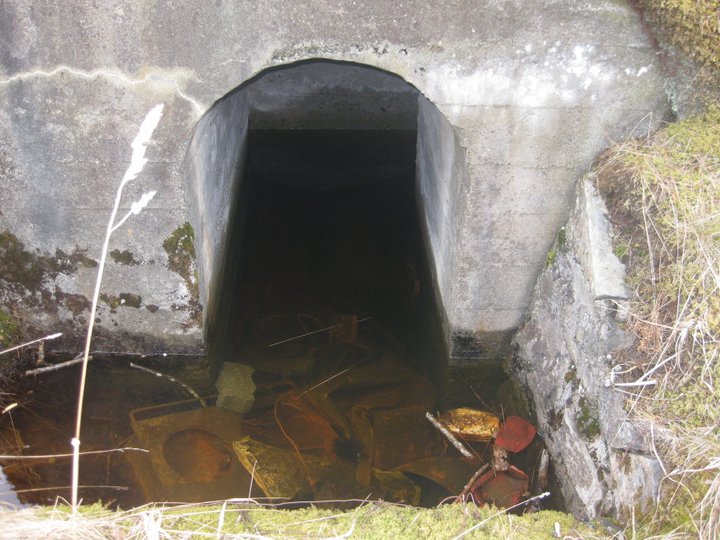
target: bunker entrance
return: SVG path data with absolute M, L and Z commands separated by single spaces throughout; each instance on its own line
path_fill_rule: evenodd
M 311 63 L 268 73 L 215 105 L 199 123 L 188 152 L 202 302 L 206 307 L 209 377 L 202 381 L 189 369 L 174 369 L 162 360 L 152 367 L 175 378 L 160 378 L 136 369 L 127 359 L 95 360 L 88 385 L 85 448 L 127 446 L 149 450 L 88 461 L 81 482 L 88 486 L 127 486 L 120 494 L 85 488 L 84 500 L 112 500 L 125 507 L 148 501 L 199 501 L 252 496 L 284 501 L 379 499 L 427 506 L 458 497 L 506 507 L 546 488 L 548 471 L 542 460 L 543 447 L 513 387 L 498 366 L 448 371 L 447 341 L 437 287 L 442 287 L 437 261 L 444 257 L 436 241 L 447 227 L 435 219 L 450 178 L 442 172 L 452 140 L 433 140 L 433 135 L 445 133 L 440 113 L 401 79 L 368 68 L 327 63 Z M 70 440 L 74 395 L 43 382 L 23 384 L 18 391 L 35 393 L 29 405 L 15 415 L 13 428 L 3 434 L 9 446 L 24 444 L 38 454 L 61 451 L 44 443 Z M 69 476 L 69 463 L 53 461 L 37 466 L 4 467 L 23 501 L 50 502 L 64 491 L 46 488 Z M 77 374 L 68 368 L 56 379 L 69 388 Z M 56 438 L 43 425 L 65 435 Z

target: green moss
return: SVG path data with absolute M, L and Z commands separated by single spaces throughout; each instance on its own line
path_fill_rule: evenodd
M 171 270 L 179 274 L 185 282 L 191 294 L 191 304 L 195 312 L 195 318 L 199 317 L 200 308 L 199 303 L 199 296 L 198 277 L 195 267 L 195 261 L 194 232 L 192 227 L 189 222 L 185 222 L 182 226 L 178 227 L 163 243 L 163 247 L 167 253 L 168 259 L 168 265 Z
M 585 397 L 581 397 L 578 402 L 579 412 L 575 419 L 578 430 L 582 436 L 589 440 L 593 439 L 600 435 L 600 426 L 596 414 Z
M 548 268 L 552 266 L 555 262 L 557 257 L 557 253 L 558 253 L 554 246 L 553 246 L 546 256 L 545 267 Z
M 545 267 L 548 268 L 554 264 L 557 258 L 558 252 L 565 252 L 567 249 L 567 244 L 566 231 L 563 226 L 558 232 L 554 243 L 552 247 L 546 256 Z
M 692 80 L 687 82 L 688 90 L 691 86 L 700 90 L 698 97 L 701 103 L 707 104 L 720 102 L 720 93 L 716 92 L 720 84 L 720 4 L 715 0 L 640 0 L 640 6 L 646 21 L 660 43 L 681 50 L 694 64 Z M 677 69 L 677 65 L 670 68 Z
M 97 262 L 87 256 L 86 251 L 76 247 L 74 251 L 68 254 L 62 250 L 57 249 L 54 256 L 43 255 L 26 250 L 24 245 L 15 235 L 5 230 L 0 232 L 0 277 L 5 281 L 15 283 L 33 292 L 40 289 L 46 277 L 53 277 L 60 273 L 73 273 L 79 266 L 97 267 Z
M 639 0 L 647 19 L 654 23 L 660 32 L 661 37 L 681 49 L 700 65 L 709 65 L 720 70 L 720 32 L 718 27 L 720 15 L 720 9 L 716 0 Z
M 30 290 L 36 290 L 42 283 L 44 274 L 46 270 L 39 257 L 31 253 L 24 249 L 24 244 L 17 239 L 13 234 L 8 231 L 2 231 L 0 234 L 0 274 L 3 280 L 17 283 Z
M 16 320 L 11 316 L 0 311 L 0 348 L 7 348 L 19 338 L 20 332 L 19 326 Z
M 142 297 L 132 293 L 121 293 L 119 296 L 109 295 L 105 293 L 101 293 L 99 297 L 101 301 L 108 305 L 111 309 L 115 309 L 121 306 L 135 308 L 141 307 L 142 303 Z
M 105 294 L 107 293 L 102 293 L 99 295 L 99 299 L 106 304 L 112 309 L 117 308 L 121 303 L 120 298 L 116 296 Z
M 194 241 L 194 232 L 189 222 L 185 222 L 182 226 L 178 227 L 163 243 L 163 247 L 168 255 L 168 265 L 170 269 L 179 274 L 187 281 L 191 281 L 193 277 L 193 272 L 195 256 Z
M 137 308 L 141 307 L 142 303 L 142 297 L 138 295 L 130 293 L 121 293 L 119 296 L 121 304 L 126 307 Z
M 109 254 L 112 259 L 117 263 L 123 265 L 138 265 L 139 261 L 136 260 L 131 252 L 127 250 L 122 251 L 116 250 L 112 250 Z

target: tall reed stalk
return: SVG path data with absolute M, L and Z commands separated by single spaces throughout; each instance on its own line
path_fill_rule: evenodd
M 107 227 L 99 264 L 88 324 L 78 395 L 75 434 L 71 442 L 73 458 L 72 463 L 72 478 L 71 482 L 72 490 L 71 502 L 73 510 L 73 514 L 77 515 L 78 507 L 79 464 L 81 427 L 90 348 L 101 285 L 111 234 L 124 224 L 131 215 L 137 215 L 144 209 L 157 192 L 151 191 L 143 194 L 140 199 L 132 204 L 130 210 L 121 218 L 117 219 L 118 212 L 124 187 L 140 173 L 147 162 L 145 151 L 152 135 L 162 115 L 163 105 L 159 104 L 150 110 L 143 121 L 136 136 L 131 145 L 133 151 L 130 165 L 126 171 L 118 187 L 110 218 Z

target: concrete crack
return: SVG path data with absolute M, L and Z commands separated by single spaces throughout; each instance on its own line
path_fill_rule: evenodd
M 81 79 L 92 80 L 100 78 L 112 81 L 120 84 L 133 86 L 147 84 L 155 87 L 159 90 L 167 92 L 168 90 L 190 104 L 200 117 L 208 108 L 181 89 L 181 84 L 188 80 L 197 80 L 194 74 L 188 70 L 183 69 L 175 70 L 167 70 L 160 68 L 144 68 L 142 76 L 133 77 L 113 68 L 101 68 L 90 71 L 73 68 L 65 65 L 60 65 L 50 70 L 40 68 L 17 73 L 9 77 L 0 78 L 0 87 L 9 85 L 15 82 L 36 78 L 52 78 L 61 74 L 67 74 Z

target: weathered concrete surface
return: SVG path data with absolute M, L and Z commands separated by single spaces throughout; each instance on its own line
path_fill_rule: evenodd
M 661 464 L 652 455 L 649 429 L 645 426 L 630 420 L 626 411 L 624 395 L 614 387 L 612 377 L 613 353 L 632 344 L 632 339 L 615 325 L 616 309 L 614 302 L 595 292 L 602 283 L 622 283 L 624 269 L 605 241 L 588 243 L 588 231 L 610 230 L 602 202 L 594 191 L 591 180 L 585 178 L 578 188 L 574 210 L 566 228 L 562 230 L 548 258 L 548 265 L 539 278 L 526 320 L 514 339 L 516 350 L 509 367 L 512 374 L 526 391 L 531 407 L 535 411 L 538 430 L 548 447 L 569 511 L 592 518 L 606 514 L 626 521 L 635 513 L 651 509 L 662 474 Z M 599 260 L 614 260 L 612 264 L 598 265 Z
M 196 125 L 186 157 L 186 187 L 195 234 L 195 245 L 199 271 L 199 296 L 203 305 L 212 307 L 205 314 L 205 325 L 211 326 L 218 322 L 218 313 L 230 299 L 223 299 L 219 287 L 212 288 L 212 283 L 223 283 L 227 260 L 227 244 L 235 213 L 240 185 L 236 180 L 244 168 L 249 109 L 247 96 L 244 91 L 237 91 L 218 102 Z
M 416 130 L 418 111 L 418 91 L 401 78 L 379 70 L 353 64 L 334 62 L 307 62 L 283 67 L 264 73 L 248 82 L 246 89 L 250 106 L 250 127 L 254 129 L 375 129 Z
M 428 231 L 453 357 L 457 362 L 493 356 L 492 345 L 506 344 L 527 306 L 531 290 L 558 228 L 566 220 L 575 181 L 607 142 L 653 126 L 666 109 L 655 53 L 634 11 L 623 1 L 490 0 L 439 5 L 381 0 L 363 4 L 318 0 L 290 3 L 273 0 L 254 2 L 175 3 L 134 1 L 118 4 L 71 0 L 54 6 L 7 0 L 0 7 L 0 230 L 8 230 L 31 251 L 52 258 L 58 248 L 69 254 L 77 248 L 96 260 L 112 195 L 129 157 L 128 145 L 142 116 L 160 100 L 167 105 L 145 173 L 131 184 L 125 206 L 149 188 L 159 191 L 150 208 L 117 233 L 112 248 L 132 252 L 136 266 L 113 261 L 108 269 L 105 289 L 110 297 L 125 293 L 141 296 L 140 308 L 103 306 L 99 330 L 108 334 L 107 347 L 189 350 L 201 347 L 203 333 L 194 315 L 188 281 L 172 269 L 162 244 L 186 221 L 223 226 L 223 220 L 199 215 L 183 182 L 183 159 L 193 126 L 215 101 L 267 68 L 315 57 L 360 63 L 396 74 L 413 86 L 445 116 L 445 126 L 425 108 L 420 121 L 444 140 L 423 142 L 427 163 L 444 164 L 436 176 L 424 176 Z M 0 301 L 41 331 L 67 325 L 68 348 L 77 342 L 84 312 L 79 301 L 92 289 L 93 269 L 81 268 L 50 273 L 33 291 L 2 280 Z M 35 297 L 56 298 L 71 294 L 80 308 L 42 311 L 28 301 Z M 198 206 L 202 211 L 224 213 L 231 202 L 220 197 L 217 207 Z M 212 155 L 210 139 L 197 143 Z M 216 227 L 212 242 L 223 236 Z M 122 326 L 127 340 L 114 331 Z

